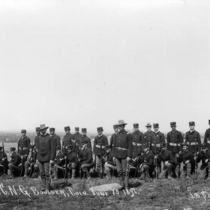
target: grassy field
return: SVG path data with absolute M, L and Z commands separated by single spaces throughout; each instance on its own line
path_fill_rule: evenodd
M 104 179 L 98 179 L 82 180 L 78 179 L 72 180 L 68 180 L 68 185 L 62 185 L 56 188 L 48 194 L 44 194 L 40 192 L 40 179 L 28 179 L 16 178 L 12 180 L 9 180 L 4 177 L 0 177 L 0 209 L 9 210 L 22 210 L 26 209 L 37 210 L 42 210 L 47 209 L 58 210 L 78 210 L 82 209 L 93 210 L 106 210 L 110 209 L 121 210 L 182 210 L 210 210 L 210 183 L 206 181 L 190 180 L 192 181 L 178 180 L 156 180 L 149 182 L 140 181 L 137 179 L 130 179 L 129 182 L 131 188 L 129 192 L 121 191 L 117 194 L 111 191 L 106 193 L 95 194 L 88 190 L 90 187 L 108 183 L 118 183 L 118 179 L 114 178 L 110 180 Z

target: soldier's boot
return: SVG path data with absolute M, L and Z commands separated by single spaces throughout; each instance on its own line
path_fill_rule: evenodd
M 188 163 L 186 167 L 186 179 L 191 179 L 191 164 Z
M 143 180 L 145 179 L 145 174 L 146 173 L 142 172 L 140 178 L 138 179 Z
M 46 187 L 46 179 L 45 178 L 41 178 L 41 188 L 42 186 L 41 191 L 45 191 Z
M 76 179 L 75 178 L 76 169 L 72 169 L 72 179 Z

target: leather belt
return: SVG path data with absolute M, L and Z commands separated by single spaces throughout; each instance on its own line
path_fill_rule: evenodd
M 96 145 L 95 146 L 95 147 L 104 149 L 105 147 L 106 146 Z
M 129 150 L 127 148 L 117 147 L 116 148 L 116 149 L 123 150 Z
M 196 142 L 187 142 L 188 145 L 198 145 L 198 143 Z
M 156 145 L 156 147 L 160 147 L 160 144 L 153 144 L 151 145 L 154 146 Z
M 210 144 L 210 140 L 209 140 L 206 142 Z
M 28 148 L 27 147 L 23 147 L 22 150 L 27 150 Z M 21 151 L 21 147 L 19 147 L 20 152 Z
M 131 143 L 135 146 L 141 146 L 143 144 L 139 143 L 133 142 Z
M 181 146 L 181 144 L 179 143 L 169 143 L 170 146 Z

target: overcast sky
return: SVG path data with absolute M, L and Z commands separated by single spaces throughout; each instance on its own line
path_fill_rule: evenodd
M 145 123 L 159 123 L 161 131 L 165 132 L 170 131 L 170 121 L 176 121 L 178 130 L 186 132 L 189 128 L 189 121 L 195 121 L 197 130 L 202 133 L 208 128 L 208 119 L 210 119 L 210 30 L 210 0 L 204 0 L 83 0 L 36 0 L 32 1 L 24 0 L 2 0 L 0 6 L 0 131 L 18 131 L 23 128 L 33 132 L 35 127 L 43 123 L 62 132 L 64 126 L 70 125 L 73 130 L 75 126 L 86 127 L 89 132 L 95 132 L 97 127 L 102 126 L 106 132 L 112 132 L 112 125 L 122 119 L 129 124 L 125 127 L 131 130 L 133 123 L 140 123 L 140 130 L 145 131 Z

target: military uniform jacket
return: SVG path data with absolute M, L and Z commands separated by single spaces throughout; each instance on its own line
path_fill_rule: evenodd
M 106 136 L 102 134 L 101 136 L 96 136 L 94 140 L 94 154 L 97 155 L 104 155 L 105 153 L 105 146 L 109 145 L 108 144 L 108 140 Z
M 59 147 L 57 146 L 61 147 L 60 137 L 57 135 L 55 134 L 51 136 L 51 139 L 53 139 L 55 143 L 55 148 Z
M 170 150 L 166 150 L 162 152 L 161 152 L 159 156 L 161 161 L 165 162 L 166 161 L 167 161 L 172 164 L 174 165 L 175 163 L 175 158 L 171 151 Z
M 77 154 L 79 153 L 79 146 L 76 140 L 72 140 L 72 143 L 73 149 L 71 150 Z
M 60 153 L 57 153 L 54 160 L 54 164 L 61 166 L 62 166 L 66 163 L 65 162 L 64 156 L 62 152 L 58 152 Z
M 180 149 L 182 148 L 183 138 L 182 133 L 176 130 L 175 131 L 171 131 L 168 133 L 167 134 L 167 149 L 171 151 L 175 154 L 175 153 L 179 153 Z
M 34 142 L 37 149 L 37 145 L 38 139 L 40 135 L 36 135 L 35 140 L 34 138 Z
M 24 154 L 28 155 L 29 153 L 30 140 L 26 135 L 25 137 L 21 137 L 18 142 L 18 153 L 21 155 L 26 155 Z
M 146 152 L 148 153 L 143 153 L 142 157 L 141 155 L 140 158 L 140 162 L 149 166 L 149 167 L 153 167 L 154 165 L 154 154 L 150 151 Z
M 49 134 L 47 133 L 44 135 L 40 135 L 37 144 L 38 142 L 37 146 L 38 152 L 37 157 L 39 162 L 49 162 L 50 160 L 54 160 L 55 156 L 55 150 L 56 150 L 54 142 L 51 138 Z
M 72 145 L 72 139 L 75 140 L 75 136 L 73 134 L 69 133 L 67 134 L 63 137 L 63 146 L 67 146 Z
M 21 160 L 20 155 L 15 152 L 13 152 L 11 158 L 11 163 L 16 166 L 18 166 L 21 162 Z
M 133 132 L 131 135 L 132 135 L 132 139 L 133 151 L 132 158 L 136 158 L 137 156 L 141 154 L 142 150 L 142 148 L 144 141 L 144 137 L 143 133 L 138 130 L 138 131 Z
M 92 150 L 90 148 L 86 148 L 82 150 L 81 150 L 79 155 L 81 163 L 84 164 L 88 164 L 92 163 Z
M 144 144 L 150 146 L 150 145 L 154 138 L 154 132 L 152 131 L 148 131 L 144 133 Z
M 202 161 L 202 165 L 208 166 L 206 165 L 208 164 L 204 161 L 208 160 L 209 163 L 210 161 L 210 150 L 207 150 L 206 153 L 202 152 L 201 151 L 198 155 L 198 162 Z
M 114 157 L 122 159 L 124 159 L 128 157 L 132 158 L 133 147 L 132 144 L 132 138 L 131 134 L 128 134 L 124 129 L 118 132 L 118 133 L 113 135 L 112 144 L 113 145 L 112 150 Z
M 180 154 L 179 159 L 179 161 L 185 163 L 188 159 L 192 165 L 193 164 L 195 163 L 193 153 L 192 152 L 188 150 L 189 151 L 184 152 L 184 151 Z
M 81 143 L 81 139 L 82 135 L 78 132 L 77 132 L 74 134 L 76 142 L 80 147 Z
M 4 153 L 6 152 L 0 151 L 0 165 L 5 165 L 3 164 L 7 163 L 7 155 Z M 3 161 L 3 159 L 4 159 L 4 160 Z
M 208 149 L 210 150 L 210 128 L 206 130 L 204 138 L 204 144 L 206 144 Z
M 165 143 L 165 138 L 164 134 L 158 131 L 156 134 L 154 131 L 154 135 L 152 139 L 151 146 L 152 152 L 155 154 L 157 154 L 160 149 L 160 144 Z
M 76 153 L 74 152 L 70 152 L 72 153 L 68 153 L 67 156 L 67 163 L 76 163 L 77 165 L 78 161 L 78 157 Z
M 194 153 L 196 152 L 200 152 L 201 150 L 201 143 L 200 134 L 196 131 L 195 130 L 192 132 L 188 131 L 186 134 L 186 142 L 188 145 L 188 150 Z
M 81 136 L 80 142 L 84 141 L 82 140 L 87 140 L 88 141 L 87 146 L 89 149 L 92 149 L 91 141 L 90 138 L 85 135 L 83 136 Z

